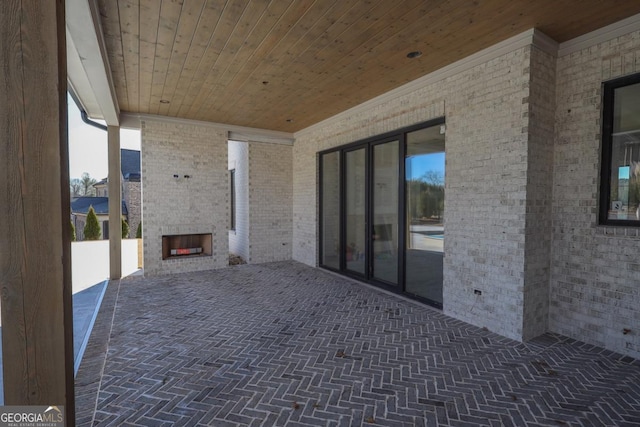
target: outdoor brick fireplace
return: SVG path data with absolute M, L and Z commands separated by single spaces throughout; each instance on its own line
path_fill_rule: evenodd
M 142 192 L 145 277 L 166 274 L 176 274 L 228 267 L 228 228 L 229 222 L 228 132 L 223 129 L 197 124 L 165 122 L 161 120 L 147 119 L 141 122 L 142 130 L 141 148 Z M 178 249 L 189 249 L 202 248 L 200 253 L 178 255 Z M 171 256 L 172 248 L 177 255 Z
M 162 260 L 177 258 L 205 256 L 212 256 L 212 236 L 211 232 L 206 234 L 162 235 Z

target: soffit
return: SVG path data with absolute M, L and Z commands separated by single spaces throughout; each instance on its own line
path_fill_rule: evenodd
M 531 28 L 535 27 L 558 42 L 566 41 L 640 12 L 640 2 L 588 0 L 487 0 L 479 1 L 461 0 L 405 1 L 369 0 L 98 0 L 102 27 L 119 107 L 122 112 L 151 114 L 289 132 L 298 131 Z M 405 57 L 409 51 L 423 51 L 422 57 L 412 59 Z

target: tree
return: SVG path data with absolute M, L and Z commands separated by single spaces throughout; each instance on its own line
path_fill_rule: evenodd
M 97 180 L 93 178 L 86 172 L 85 171 L 82 175 L 81 180 L 82 191 L 84 196 L 95 196 L 96 192 L 95 188 L 93 187 L 97 182 Z
M 74 197 L 78 197 L 82 195 L 82 184 L 79 178 L 74 178 L 70 180 L 70 188 L 71 196 Z
M 125 219 L 123 218 L 121 218 L 121 225 L 122 235 L 122 239 L 125 239 L 129 237 L 129 226 Z
M 70 192 L 72 197 L 87 196 L 96 196 L 96 190 L 94 186 L 97 182 L 97 180 L 93 178 L 85 171 L 80 179 L 74 178 L 70 180 Z
M 71 241 L 75 241 L 77 240 L 76 233 L 76 229 L 74 224 L 73 221 L 70 221 L 71 227 Z
M 87 216 L 86 223 L 84 229 L 84 240 L 99 240 L 101 237 L 101 232 L 100 225 L 94 210 L 92 206 L 90 206 Z
M 142 237 L 142 225 L 141 221 L 140 221 L 137 228 L 136 233 L 136 237 L 137 239 L 141 239 Z

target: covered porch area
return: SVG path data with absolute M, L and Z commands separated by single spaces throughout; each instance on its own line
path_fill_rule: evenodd
M 524 0 L 467 1 L 181 0 L 0 1 L 0 80 L 0 200 L 0 274 L 5 404 L 63 406 L 68 425 L 88 424 L 341 425 L 377 422 L 384 425 L 491 423 L 495 424 L 632 423 L 638 420 L 637 360 L 640 356 L 640 102 L 640 2 Z M 109 285 L 78 381 L 74 381 L 70 207 L 66 101 L 69 91 L 78 99 L 84 116 L 106 122 L 108 142 L 110 224 L 120 223 L 122 194 L 120 128 L 140 128 L 145 277 L 123 281 L 122 240 L 113 232 L 109 241 Z M 406 166 L 410 129 L 436 123 L 443 161 L 437 216 L 423 209 L 408 221 Z M 406 243 L 429 221 L 437 221 L 438 259 L 436 310 L 404 299 L 413 283 L 405 272 L 412 248 Z M 393 271 L 376 290 L 350 280 L 347 275 L 375 285 L 377 262 Z M 232 244 L 250 265 L 228 269 L 228 257 Z M 322 157 L 338 151 L 333 175 Z M 335 255 L 334 276 L 322 257 Z M 230 141 L 240 142 L 235 160 L 230 157 Z M 382 292 L 385 283 L 395 286 L 396 296 Z M 356 261 L 359 272 L 347 271 L 347 263 Z

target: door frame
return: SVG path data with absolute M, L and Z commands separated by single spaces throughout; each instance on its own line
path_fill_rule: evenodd
M 438 308 L 443 308 L 441 303 L 413 294 L 405 292 L 406 264 L 406 230 L 407 224 L 406 191 L 406 134 L 421 129 L 446 124 L 445 117 L 440 117 L 410 126 L 317 152 L 318 178 L 318 210 L 317 214 L 318 222 L 318 266 L 337 273 L 425 303 Z M 398 204 L 397 208 L 398 220 L 398 266 L 397 285 L 374 278 L 372 273 L 373 253 L 373 244 L 371 226 L 373 222 L 372 189 L 371 181 L 373 176 L 374 162 L 373 146 L 398 140 Z M 365 149 L 365 262 L 364 275 L 346 269 L 346 178 L 346 153 L 355 151 L 361 149 Z M 339 188 L 340 194 L 339 219 L 340 223 L 339 250 L 339 270 L 323 264 L 323 199 L 323 166 L 322 156 L 339 151 Z

